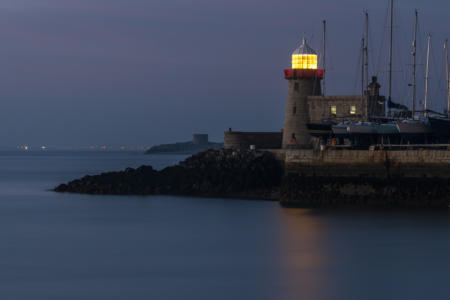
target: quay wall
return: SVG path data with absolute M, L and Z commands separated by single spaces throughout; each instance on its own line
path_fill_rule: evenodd
M 435 150 L 431 149 L 409 150 L 378 150 L 374 151 L 364 150 L 327 150 L 323 151 L 304 149 L 291 149 L 282 153 L 278 150 L 272 151 L 278 159 L 283 159 L 285 164 L 286 171 L 300 173 L 307 176 L 331 176 L 344 177 L 348 176 L 385 177 L 395 176 L 414 177 L 433 177 L 450 178 L 450 150 Z
M 285 205 L 290 205 L 306 207 L 331 206 L 359 206 L 416 207 L 433 207 L 448 208 L 450 204 L 450 150 L 378 150 L 374 151 L 342 150 L 331 150 L 319 151 L 300 149 L 295 149 L 283 151 L 277 150 L 271 150 L 277 159 L 284 162 L 285 174 L 280 194 L 280 202 Z
M 228 131 L 224 133 L 224 149 L 236 149 L 247 150 L 253 145 L 257 149 L 281 149 L 282 141 L 282 132 L 248 132 Z
M 421 149 L 415 150 L 348 150 L 344 149 L 340 150 L 324 150 L 326 151 L 303 149 L 285 150 L 285 159 L 286 163 L 324 164 L 323 163 L 343 164 L 366 163 L 385 163 L 388 159 L 392 164 L 411 163 L 445 164 L 450 165 L 450 150 Z

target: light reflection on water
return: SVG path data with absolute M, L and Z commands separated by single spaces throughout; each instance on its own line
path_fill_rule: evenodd
M 294 299 L 296 295 L 304 295 L 305 299 L 449 299 L 450 293 L 447 287 L 450 282 L 450 212 L 427 211 L 330 211 L 287 209 L 282 212 L 282 216 L 284 242 L 283 246 L 285 271 L 288 281 L 285 296 L 289 299 Z
M 341 211 L 286 209 L 272 202 L 172 197 L 121 197 L 56 194 L 48 190 L 57 184 L 84 175 L 153 163 L 159 168 L 184 158 L 171 156 L 145 156 L 127 153 L 63 153 L 39 155 L 0 153 L 0 299 L 250 299 L 286 299 L 450 299 L 448 288 L 450 281 L 450 218 L 449 212 L 355 211 Z

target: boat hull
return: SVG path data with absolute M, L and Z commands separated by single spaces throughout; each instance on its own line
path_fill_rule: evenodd
M 435 138 L 438 142 L 447 144 L 450 143 L 450 119 L 438 118 L 429 118 L 430 123 L 433 131 L 433 134 Z

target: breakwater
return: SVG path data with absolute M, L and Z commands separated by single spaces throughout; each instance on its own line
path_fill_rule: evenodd
M 155 170 L 150 166 L 143 166 L 136 169 L 130 168 L 120 172 L 112 172 L 91 176 L 87 176 L 56 187 L 55 191 L 62 192 L 104 195 L 108 194 L 121 195 L 179 195 L 209 197 L 239 198 L 273 200 L 279 200 L 279 189 L 283 175 L 283 164 L 269 152 L 262 152 L 220 149 L 222 150 L 210 150 L 194 155 L 175 166 L 168 167 L 160 171 Z
M 54 191 L 61 192 L 96 194 L 125 194 L 148 195 L 161 194 L 250 199 L 278 200 L 284 205 L 292 205 L 305 207 L 372 206 L 395 207 L 432 207 L 447 208 L 450 204 L 450 150 L 406 150 L 394 151 L 386 150 L 368 151 L 346 150 L 329 150 L 323 151 L 294 149 L 286 150 L 259 151 L 222 149 L 206 151 L 191 157 L 177 165 L 158 171 L 149 166 L 85 177 L 59 186 Z

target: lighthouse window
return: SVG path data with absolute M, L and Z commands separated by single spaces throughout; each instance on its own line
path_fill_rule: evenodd
M 297 91 L 299 90 L 299 84 L 297 81 L 294 85 L 294 90 Z
M 351 106 L 350 109 L 350 113 L 351 115 L 355 115 L 356 113 L 356 106 Z
M 331 114 L 332 116 L 336 116 L 337 114 L 337 107 L 335 106 L 331 106 Z
M 314 69 L 314 70 L 318 68 L 318 58 L 316 54 L 293 54 L 292 57 L 292 69 Z
M 296 109 L 297 111 L 296 106 L 294 106 L 293 109 L 293 113 L 295 116 L 296 113 Z

